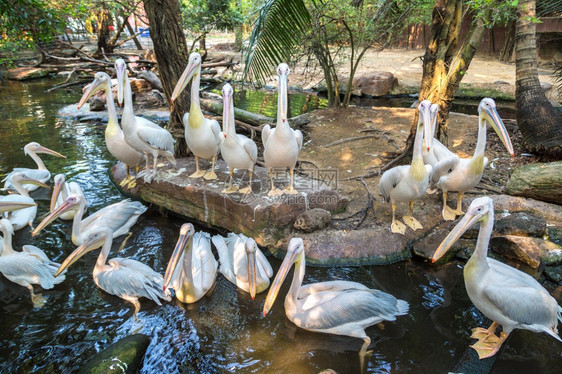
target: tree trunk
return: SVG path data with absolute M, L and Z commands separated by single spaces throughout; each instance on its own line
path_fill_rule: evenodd
M 136 35 L 135 37 L 134 35 L 136 34 L 129 22 L 127 18 L 126 20 L 125 25 L 126 26 L 128 31 L 131 36 L 134 36 L 133 38 L 133 40 L 137 49 L 139 50 L 143 50 L 143 49 L 142 45 Z
M 189 86 L 171 105 L 170 98 L 177 82 L 188 62 L 188 55 L 186 41 L 181 26 L 181 15 L 178 0 L 145 0 L 144 5 L 150 25 L 150 35 L 154 45 L 154 51 L 157 62 L 160 77 L 166 98 L 172 109 L 168 128 L 177 140 L 175 153 L 177 157 L 186 156 L 188 152 L 184 137 L 184 129 L 182 121 L 182 115 L 190 110 L 190 93 Z
M 98 12 L 97 19 L 97 49 L 94 55 L 95 57 L 99 58 L 103 57 L 105 53 L 112 53 L 113 51 L 109 44 L 110 36 L 109 27 L 111 23 L 111 16 L 109 11 L 106 6 L 105 2 L 102 2 L 100 11 Z
M 520 0 L 518 6 L 518 16 L 516 26 L 516 99 L 517 123 L 523 137 L 523 146 L 527 151 L 558 159 L 562 159 L 562 114 L 553 108 L 541 87 L 537 72 L 536 45 L 535 23 L 531 22 L 535 15 L 535 0 Z
M 513 58 L 515 45 L 515 22 L 510 20 L 506 26 L 505 39 L 504 45 L 500 54 L 500 61 L 507 62 L 513 62 Z

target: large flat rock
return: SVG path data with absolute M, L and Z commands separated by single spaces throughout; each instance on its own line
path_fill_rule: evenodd
M 21 81 L 33 79 L 40 78 L 44 77 L 51 73 L 55 72 L 55 69 L 51 69 L 34 67 L 20 67 L 18 68 L 10 69 L 5 72 L 5 77 L 10 80 L 16 80 Z

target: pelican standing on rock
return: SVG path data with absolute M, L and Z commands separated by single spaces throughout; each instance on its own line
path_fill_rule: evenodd
M 176 161 L 173 155 L 174 151 L 174 140 L 169 131 L 146 119 L 134 115 L 131 88 L 126 69 L 126 62 L 122 59 L 115 60 L 115 66 L 118 82 L 118 99 L 121 104 L 124 96 L 124 107 L 121 122 L 126 142 L 134 149 L 144 154 L 146 162 L 145 176 L 144 179 L 149 184 L 157 172 L 158 156 L 164 156 L 175 167 Z M 150 171 L 149 164 L 149 155 L 153 156 L 153 167 Z
M 493 200 L 488 197 L 481 197 L 473 200 L 466 214 L 463 218 L 442 242 L 434 254 L 432 262 L 436 261 L 445 254 L 458 238 L 475 223 L 480 222 L 480 230 L 474 252 L 466 264 L 463 271 L 466 290 L 471 301 L 484 315 L 493 321 L 492 325 L 487 329 L 479 328 L 473 329 L 472 337 L 478 340 L 472 347 L 476 350 L 481 359 L 493 356 L 514 329 L 523 329 L 535 332 L 544 332 L 562 342 L 557 332 L 558 321 L 562 321 L 562 309 L 557 302 L 534 278 L 527 274 L 503 263 L 487 257 L 489 241 L 492 234 L 494 222 L 494 211 Z M 494 333 L 499 324 L 503 327 L 499 337 Z
M 86 241 L 69 255 L 60 266 L 55 275 L 56 277 L 85 254 L 102 246 L 102 248 L 93 271 L 94 281 L 98 287 L 108 293 L 119 297 L 132 303 L 135 307 L 134 314 L 135 318 L 140 309 L 139 298 L 144 297 L 153 300 L 156 304 L 161 305 L 160 299 L 167 301 L 172 300 L 169 292 L 163 291 L 162 284 L 163 280 L 162 276 L 143 263 L 129 258 L 114 258 L 105 263 L 111 249 L 114 233 L 108 228 L 103 228 L 98 231 L 90 233 Z
M 51 261 L 41 249 L 31 245 L 24 245 L 21 252 L 15 251 L 12 246 L 12 237 L 14 233 L 11 223 L 6 219 L 0 219 L 0 231 L 3 236 L 3 240 L 2 251 L 0 257 L 0 272 L 9 280 L 13 282 L 29 289 L 32 301 L 35 307 L 40 307 L 44 305 L 46 299 L 39 294 L 35 294 L 33 288 L 33 284 L 39 285 L 44 289 L 49 289 L 53 288 L 55 284 L 61 283 L 65 278 L 64 274 L 58 278 L 54 278 L 55 273 L 60 264 Z
M 204 232 L 195 232 L 193 225 L 188 223 L 182 225 L 180 232 L 180 236 L 170 259 L 165 273 L 163 287 L 174 289 L 175 293 L 177 299 L 184 303 L 193 303 L 199 300 L 211 289 L 215 282 L 217 272 L 218 264 L 211 250 L 210 235 Z
M 404 223 L 414 230 L 422 228 L 422 225 L 413 216 L 413 207 L 414 201 L 422 198 L 427 190 L 432 171 L 431 165 L 425 165 L 422 156 L 422 139 L 426 133 L 425 137 L 429 138 L 430 132 L 430 108 L 431 104 L 428 100 L 424 100 L 419 104 L 418 109 L 420 113 L 413 148 L 413 155 L 411 165 L 404 165 L 395 167 L 383 173 L 379 183 L 379 191 L 382 196 L 383 201 L 390 201 L 392 206 L 392 218 L 391 231 L 394 233 L 405 234 L 405 225 L 395 219 L 396 202 L 409 202 L 409 216 L 403 216 Z
M 67 158 L 64 155 L 45 147 L 36 142 L 29 142 L 24 148 L 25 155 L 29 155 L 35 162 L 37 165 L 37 169 L 23 168 L 16 168 L 10 173 L 6 177 L 3 181 L 5 181 L 4 188 L 13 188 L 13 185 L 11 181 L 14 173 L 18 172 L 22 173 L 29 178 L 45 183 L 49 181 L 51 174 L 37 154 L 40 153 L 48 154 L 63 158 Z M 37 189 L 38 185 L 31 184 L 26 186 L 25 189 L 30 192 Z
M 54 186 L 50 206 L 50 212 L 53 212 L 57 208 L 71 195 L 79 195 L 85 199 L 83 191 L 79 184 L 75 182 L 66 182 L 64 174 L 57 174 L 54 178 Z M 60 218 L 64 220 L 72 220 L 77 211 L 77 209 L 66 211 L 66 212 L 60 215 Z
M 253 170 L 257 159 L 258 152 L 256 143 L 247 137 L 236 133 L 235 124 L 233 98 L 233 90 L 231 85 L 227 83 L 223 87 L 222 91 L 223 97 L 223 130 L 220 134 L 221 141 L 220 146 L 221 153 L 229 168 L 230 179 L 229 180 L 229 187 L 223 190 L 222 193 L 232 193 L 238 191 L 238 187 L 233 186 L 232 180 L 235 169 L 241 169 L 248 170 L 249 174 L 249 183 L 247 187 L 240 190 L 240 193 L 248 194 L 252 192 L 251 187 Z
M 407 302 L 396 298 L 380 290 L 370 289 L 359 283 L 348 281 L 330 281 L 310 284 L 302 286 L 305 270 L 304 244 L 302 238 L 292 238 L 289 244 L 286 255 L 269 291 L 264 304 L 263 315 L 267 314 L 273 305 L 282 284 L 293 264 L 295 265 L 292 283 L 285 299 L 285 311 L 288 319 L 299 327 L 309 331 L 354 337 L 363 339 L 364 343 L 359 353 L 362 369 L 365 356 L 371 340 L 365 331 L 366 328 L 386 320 L 394 321 L 398 315 L 403 315 L 408 312 L 409 306 Z
M 88 89 L 83 95 L 78 104 L 78 109 L 91 97 L 100 90 L 104 91 L 106 98 L 106 103 L 108 114 L 108 121 L 105 132 L 105 140 L 107 148 L 114 157 L 125 164 L 127 178 L 121 182 L 121 187 L 131 179 L 129 172 L 131 166 L 135 167 L 138 175 L 140 165 L 144 158 L 143 153 L 139 152 L 126 142 L 123 131 L 119 125 L 113 95 L 111 80 L 110 76 L 102 71 L 95 74 L 95 79 L 90 85 Z
M 36 236 L 41 230 L 67 211 L 78 208 L 73 219 L 71 240 L 76 245 L 82 245 L 88 238 L 92 232 L 96 232 L 103 228 L 109 228 L 113 234 L 113 238 L 127 234 L 132 226 L 135 224 L 139 216 L 144 213 L 147 209 L 142 203 L 127 199 L 110 205 L 105 207 L 83 219 L 82 218 L 87 205 L 84 196 L 74 195 L 70 195 L 60 206 L 49 214 L 35 229 L 32 233 L 32 236 Z
M 16 172 L 12 174 L 12 185 L 20 195 L 16 194 L 0 196 L 0 201 L 8 203 L 24 203 L 31 204 L 29 207 L 9 212 L 6 217 L 12 224 L 14 230 L 19 230 L 29 225 L 31 228 L 37 213 L 37 207 L 33 199 L 29 195 L 28 191 L 23 186 L 23 184 L 27 185 L 29 184 L 46 188 L 49 188 L 49 186 L 39 181 L 26 176 L 23 172 Z
M 264 291 L 269 287 L 270 279 L 273 275 L 273 270 L 267 259 L 258 247 L 254 239 L 249 238 L 242 234 L 229 233 L 226 238 L 219 235 L 212 236 L 212 241 L 218 251 L 220 264 L 220 271 L 225 277 L 228 280 L 239 288 L 250 294 L 253 300 L 256 294 Z
M 483 98 L 478 107 L 479 119 L 478 139 L 473 157 L 460 159 L 457 155 L 441 160 L 434 166 L 432 180 L 433 184 L 442 190 L 443 194 L 443 204 L 442 215 L 445 220 L 454 220 L 457 215 L 462 215 L 462 197 L 465 192 L 475 187 L 480 181 L 482 177 L 483 171 L 489 160 L 484 156 L 486 141 L 486 123 L 489 123 L 498 135 L 511 156 L 515 156 L 512 144 L 506 129 L 496 109 L 496 105 L 493 99 L 489 98 Z M 458 192 L 457 205 L 456 211 L 447 206 L 447 195 L 449 191 Z
M 291 194 L 295 194 L 299 193 L 293 187 L 294 170 L 303 142 L 303 136 L 300 130 L 293 130 L 289 125 L 287 119 L 287 113 L 288 105 L 287 94 L 288 76 L 290 72 L 289 65 L 282 63 L 278 66 L 279 82 L 277 122 L 276 127 L 272 129 L 269 124 L 263 128 L 262 137 L 264 162 L 268 170 L 271 183 L 271 189 L 267 196 L 273 196 L 280 195 L 284 193 Z M 289 167 L 290 177 L 290 185 L 282 191 L 274 187 L 273 176 L 273 169 L 281 169 L 285 170 Z
M 183 121 L 185 132 L 185 140 L 190 150 L 195 155 L 196 163 L 196 169 L 195 173 L 191 174 L 189 178 L 198 178 L 202 177 L 207 180 L 213 180 L 217 178 L 214 168 L 219 149 L 219 145 L 221 141 L 220 135 L 220 126 L 216 120 L 204 118 L 200 105 L 199 93 L 200 85 L 201 66 L 202 60 L 199 53 L 195 52 L 190 54 L 188 64 L 178 81 L 171 96 L 172 103 L 185 88 L 190 80 L 194 79 L 191 86 L 191 99 L 190 112 L 184 114 Z M 199 163 L 200 158 L 207 159 L 211 159 L 211 169 L 207 172 L 200 170 Z

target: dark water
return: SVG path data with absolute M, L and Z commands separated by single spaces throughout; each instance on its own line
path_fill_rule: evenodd
M 266 319 L 260 315 L 266 293 L 257 295 L 255 302 L 219 274 L 215 290 L 194 305 L 182 305 L 174 301 L 161 307 L 143 299 L 138 322 L 132 322 L 132 305 L 95 287 L 91 273 L 98 253 L 90 253 L 70 268 L 65 282 L 42 294 L 49 299 L 42 309 L 33 309 L 27 290 L 3 279 L 0 296 L 0 373 L 74 373 L 95 353 L 134 331 L 150 335 L 151 342 L 141 369 L 142 373 L 170 373 L 189 372 L 190 364 L 202 372 L 311 373 L 330 368 L 340 373 L 353 373 L 359 370 L 358 351 L 362 343 L 359 339 L 312 333 L 298 329 L 285 318 L 281 296 Z M 374 373 L 443 373 L 452 370 L 471 342 L 469 329 L 490 324 L 467 299 L 462 278 L 462 264 L 452 263 L 438 268 L 413 259 L 390 266 L 309 268 L 304 283 L 336 279 L 353 280 L 388 292 L 410 303 L 410 314 L 366 330 L 373 342 L 366 371 Z M 56 83 L 52 81 L 37 81 L 24 84 L 10 82 L 0 83 L 0 177 L 16 166 L 33 167 L 32 159 L 23 155 L 22 147 L 32 140 L 67 155 L 67 160 L 44 156 L 45 164 L 54 173 L 64 172 L 68 179 L 81 183 L 92 212 L 123 198 L 109 180 L 107 170 L 114 162 L 104 146 L 104 125 L 76 122 L 56 118 L 56 111 L 63 105 L 76 102 L 80 94 L 61 91 L 45 94 L 44 89 Z M 124 249 L 118 256 L 130 256 L 163 273 L 183 220 L 164 216 L 152 208 L 138 220 Z M 557 372 L 562 364 L 561 343 L 547 336 L 517 330 L 507 342 L 502 359 L 497 361 L 494 372 Z M 43 249 L 50 258 L 61 261 L 74 249 L 69 237 L 70 223 L 57 222 L 32 239 L 28 229 L 17 231 L 14 244 L 17 249 L 24 244 L 33 244 Z M 48 211 L 48 192 L 37 192 L 40 216 Z M 263 106 L 264 99 L 247 91 L 247 109 Z M 290 99 L 296 109 L 319 98 Z M 276 102 L 274 97 L 267 99 L 270 106 L 268 115 L 274 114 Z M 271 259 L 275 270 L 281 261 Z M 284 295 L 289 285 L 287 281 L 280 295 Z

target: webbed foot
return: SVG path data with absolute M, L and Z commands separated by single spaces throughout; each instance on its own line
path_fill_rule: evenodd
M 402 218 L 403 222 L 413 230 L 422 229 L 423 227 L 419 222 L 419 221 L 412 216 L 403 216 Z
M 406 226 L 401 222 L 397 220 L 394 220 L 391 225 L 391 232 L 404 235 L 405 234 Z
M 211 170 L 205 173 L 203 178 L 206 180 L 213 180 L 217 179 L 217 176 L 214 170 Z

